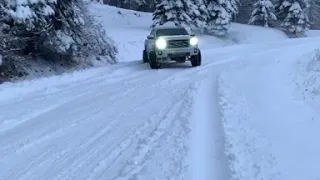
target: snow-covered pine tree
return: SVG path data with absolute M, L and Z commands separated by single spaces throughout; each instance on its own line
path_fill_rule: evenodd
M 310 19 L 310 21 L 312 24 L 313 28 L 320 29 L 320 0 L 309 0 L 308 2 L 310 5 L 308 9 L 308 15 Z
M 237 3 L 240 1 L 234 0 L 206 0 L 207 9 L 208 13 L 207 25 L 206 29 L 206 33 L 219 36 L 226 35 L 231 24 L 232 17 L 233 15 L 238 13 L 238 7 Z
M 82 0 L 56 0 L 57 2 L 55 12 L 55 16 L 53 22 L 54 26 L 54 30 L 51 37 L 47 37 L 44 43 L 46 49 L 42 50 L 51 54 L 45 58 L 53 58 L 57 55 L 67 57 L 67 61 L 71 56 L 74 62 L 85 61 L 89 62 L 92 60 L 88 57 L 99 56 L 105 56 L 108 60 L 113 61 L 115 60 L 115 54 L 117 50 L 113 44 L 113 41 L 107 37 L 103 29 L 100 24 L 96 23 L 94 19 L 87 9 L 88 5 Z
M 48 16 L 52 16 L 54 13 L 54 7 L 56 3 L 56 0 L 31 0 L 33 1 L 25 0 L 1 0 L 0 8 L 1 8 L 3 14 L 3 18 L 4 16 L 6 20 L 12 20 L 14 24 L 16 24 L 23 23 L 21 24 L 29 23 L 30 28 L 34 27 L 39 24 L 36 23 L 43 23 L 47 21 L 49 19 Z
M 37 39 L 49 29 L 51 28 L 51 19 L 54 13 L 55 1 L 47 0 L 43 0 L 39 1 L 35 0 L 31 1 L 27 0 L 0 0 L 0 53 L 3 57 L 3 65 L 1 68 L 1 73 L 7 75 L 9 71 L 9 74 L 15 76 L 20 76 L 26 73 L 22 70 L 25 66 L 26 58 L 22 57 L 35 50 Z
M 251 17 L 249 21 L 249 24 L 253 24 L 262 26 L 267 27 L 269 27 L 271 21 L 273 21 L 277 20 L 277 18 L 274 13 L 274 7 L 273 3 L 269 0 L 258 0 L 254 5 L 254 9 L 251 15 Z
M 153 14 L 153 23 L 151 27 L 160 26 L 169 23 L 175 24 L 176 26 L 193 27 L 197 27 L 201 26 L 202 22 L 201 17 L 199 19 L 198 15 L 200 15 L 205 8 L 203 6 L 199 6 L 201 1 L 195 0 L 157 0 L 156 3 L 156 8 Z
M 195 26 L 199 28 L 201 28 L 205 27 L 207 20 L 208 16 L 208 12 L 206 7 L 205 4 L 205 0 L 191 0 L 190 3 L 192 4 L 188 6 L 191 7 L 195 10 L 191 11 L 194 13 L 190 15 L 193 21 Z
M 277 14 L 278 20 L 282 21 L 281 25 L 283 29 L 297 36 L 304 35 L 305 31 L 309 29 L 310 25 L 309 16 L 308 18 L 307 12 L 308 4 L 306 0 L 279 0 L 276 4 L 275 9 Z
M 114 62 L 117 49 L 111 39 L 108 38 L 100 24 L 96 23 L 93 17 L 87 9 L 88 5 L 82 0 L 0 0 L 0 52 L 3 56 L 4 64 L 12 63 L 7 66 L 16 67 L 15 62 L 19 63 L 23 61 L 39 57 L 44 60 L 52 60 L 58 64 L 77 64 L 86 65 L 91 64 L 93 57 L 101 58 Z M 18 59 L 16 62 L 14 59 Z
M 22 62 L 20 56 L 27 55 L 32 52 L 36 51 L 38 42 L 43 36 L 47 36 L 51 28 L 52 30 L 52 19 L 56 2 L 55 0 L 35 0 L 31 1 L 27 0 L 0 0 L 0 34 L 1 38 L 0 47 L 0 52 L 3 56 L 4 63 L 9 57 L 11 63 L 18 62 Z
M 26 39 L 33 39 L 34 35 L 39 36 L 40 34 L 48 32 L 52 27 L 52 22 L 51 20 L 54 14 L 54 9 L 56 4 L 56 0 L 35 0 L 31 1 L 27 0 L 2 0 L 0 7 L 1 14 L 0 17 L 0 24 L 2 24 L 2 30 L 9 32 L 13 35 Z

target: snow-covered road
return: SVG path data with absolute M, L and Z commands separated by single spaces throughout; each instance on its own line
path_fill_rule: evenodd
M 301 39 L 255 45 L 239 45 L 213 49 L 204 51 L 203 56 L 204 61 L 201 67 L 193 68 L 188 64 L 170 66 L 159 70 L 151 70 L 148 65 L 140 62 L 129 62 L 98 70 L 94 73 L 90 69 L 81 81 L 67 75 L 60 77 L 59 81 L 50 86 L 50 78 L 41 82 L 42 86 L 38 87 L 37 81 L 31 82 L 23 87 L 7 85 L 0 93 L 0 180 L 37 180 L 54 179 L 73 180 L 90 179 L 95 180 L 124 179 L 199 179 L 204 180 L 215 179 L 224 180 L 230 177 L 228 160 L 224 154 L 225 148 L 224 132 L 219 113 L 217 91 L 217 77 L 224 68 L 236 62 L 269 60 L 265 58 L 276 58 L 279 54 L 300 49 L 304 46 L 317 46 L 311 39 Z M 24 92 L 25 86 L 35 87 L 37 83 L 38 88 Z M 10 92 L 15 92 L 15 96 L 9 96 Z
M 147 64 L 131 64 L 115 70 L 109 74 L 102 73 L 98 77 L 82 82 L 77 82 L 67 85 L 51 87 L 54 91 L 38 91 L 23 95 L 16 100 L 8 100 L 1 102 L 0 107 L 2 111 L 0 129 L 0 179 L 106 179 L 138 177 L 165 179 L 169 178 L 176 179 L 182 178 L 188 170 L 188 162 L 190 129 L 189 118 L 192 114 L 195 94 L 202 81 L 210 75 L 206 72 L 220 62 L 216 61 L 199 68 L 191 68 L 189 64 L 155 71 L 150 69 Z M 195 141 L 205 135 L 199 126 Z M 196 153 L 201 146 L 206 146 L 206 142 L 202 142 L 199 147 L 193 149 Z M 204 121 L 212 119 L 199 119 L 194 115 L 194 121 Z M 195 160 L 201 154 L 195 153 Z M 209 106 L 210 110 L 215 108 Z

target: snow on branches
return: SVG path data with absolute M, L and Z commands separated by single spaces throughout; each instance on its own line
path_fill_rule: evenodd
M 249 24 L 253 24 L 262 26 L 267 27 L 269 27 L 270 22 L 273 21 L 277 20 L 277 18 L 275 14 L 274 13 L 274 7 L 273 3 L 269 0 L 257 0 L 259 1 L 254 4 L 254 9 L 251 15 L 251 17 L 249 21 Z

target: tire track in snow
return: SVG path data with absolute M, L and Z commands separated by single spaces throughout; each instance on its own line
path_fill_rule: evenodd
M 114 120 L 109 123 L 104 127 L 97 131 L 98 132 L 94 131 L 90 134 L 83 137 L 91 137 L 90 139 L 85 142 L 80 142 L 80 147 L 75 151 L 70 150 L 72 149 L 66 150 L 64 151 L 69 153 L 59 157 L 60 160 L 56 160 L 59 164 L 60 168 L 62 163 L 65 163 L 66 167 L 70 162 L 74 162 L 76 160 L 78 160 L 74 163 L 73 169 L 77 169 L 75 165 L 81 166 L 82 163 L 87 161 L 83 159 L 79 159 L 79 155 L 85 156 L 91 155 L 90 151 L 92 151 L 90 147 L 95 145 L 97 141 L 102 141 L 104 140 L 100 139 L 108 136 L 104 136 L 112 131 L 114 131 L 117 125 L 119 126 L 120 121 L 116 121 Z M 98 114 L 103 114 L 100 110 L 100 113 L 96 114 L 92 114 L 92 115 L 89 119 L 85 119 L 86 121 L 87 122 L 91 120 L 97 119 L 101 116 Z M 138 103 L 135 107 L 139 107 L 143 105 L 147 102 L 151 100 L 149 99 L 146 100 Z M 119 105 L 123 104 L 122 99 L 118 100 L 114 105 Z M 119 114 L 118 116 L 114 116 L 115 119 L 119 119 L 120 117 L 126 115 L 124 114 Z M 52 158 L 45 157 L 42 159 L 36 159 L 40 162 L 43 160 L 47 159 L 51 159 Z M 55 153 L 54 152 L 51 156 L 52 157 L 56 157 Z M 39 167 L 42 163 L 39 163 L 39 165 L 33 167 L 35 168 Z M 125 113 L 129 113 L 131 112 L 136 110 L 134 109 Z M 55 165 L 53 165 L 51 170 L 54 171 L 54 169 Z M 72 144 L 72 138 L 68 141 Z M 101 150 L 106 149 L 106 147 L 102 147 Z M 25 172 L 29 171 L 31 169 L 26 169 Z M 98 155 L 100 153 L 93 153 L 94 156 L 94 154 Z M 63 180 L 67 177 L 63 176 Z M 89 156 L 88 159 L 93 158 Z M 21 178 L 24 179 L 30 179 L 28 178 Z M 59 149 L 59 146 L 55 147 Z M 58 154 L 60 154 L 60 151 L 58 151 Z M 108 142 L 103 142 L 105 143 L 109 142 L 107 141 Z M 64 142 L 67 144 L 69 143 Z M 57 150 L 53 151 L 56 152 Z M 54 137 L 57 138 L 59 137 Z M 80 138 L 83 139 L 85 138 Z M 72 153 L 71 155 L 69 154 Z M 23 174 L 25 173 L 20 173 Z
M 153 94 L 156 96 L 157 96 L 157 93 Z M 144 103 L 141 104 L 137 106 L 140 106 Z M 147 100 L 147 101 L 151 101 L 149 100 L 151 99 Z M 172 92 L 171 91 L 171 93 L 172 93 Z M 121 104 L 121 103 L 120 102 L 120 104 Z
M 114 91 L 115 96 L 111 94 L 111 96 L 111 97 L 106 99 L 106 101 L 113 101 L 119 97 L 126 95 L 131 92 L 132 92 L 138 88 L 154 87 L 155 88 L 161 84 L 164 84 L 161 82 L 165 82 L 167 78 L 173 78 L 170 76 L 163 79 L 162 76 L 160 77 L 161 81 L 160 82 L 146 81 L 143 79 L 148 77 L 146 76 L 142 76 L 143 78 L 137 79 L 139 80 L 128 78 L 127 82 L 128 81 L 131 85 L 124 85 L 120 82 L 111 85 L 115 86 L 119 84 L 122 85 Z M 97 91 L 99 92 L 92 91 L 83 93 L 82 95 L 78 95 L 75 97 L 71 98 L 71 100 L 65 100 L 63 104 L 54 105 L 53 108 L 49 108 L 48 110 L 40 112 L 34 116 L 29 117 L 29 119 L 23 120 L 22 121 L 24 122 L 19 122 L 19 125 L 20 124 L 29 120 L 40 117 L 44 114 L 48 114 L 50 110 L 51 111 L 56 111 L 68 106 L 74 102 L 79 101 L 80 98 L 82 98 L 82 101 L 89 99 L 92 99 L 96 97 L 100 98 L 100 96 L 105 94 L 108 96 L 109 94 L 105 92 L 100 92 L 99 88 L 95 88 L 99 90 Z M 47 131 L 49 130 L 44 130 L 42 131 L 47 133 L 45 136 L 41 135 L 39 139 L 38 137 L 38 142 L 42 139 L 47 139 L 56 134 L 58 134 L 64 130 L 65 130 L 72 126 L 76 123 L 81 121 L 82 120 L 78 120 L 76 121 L 72 121 L 65 127 L 61 129 L 54 130 L 53 132 Z M 6 147 L 5 145 L 2 149 L 6 149 L 13 150 L 11 149 L 15 147 L 10 144 L 11 139 L 10 141 L 9 139 Z M 142 81 L 146 82 L 146 83 L 139 87 L 135 86 L 132 85 L 136 83 L 136 81 Z M 17 149 L 17 150 L 24 147 L 24 143 L 20 141 L 16 147 L 14 148 Z M 75 110 L 73 110 L 67 113 L 70 116 L 76 112 L 69 114 Z M 58 125 L 57 121 L 53 121 L 52 123 Z M 153 85 L 149 86 L 150 82 Z M 123 92 L 122 89 L 126 89 Z M 112 104 L 108 106 L 113 106 L 113 104 Z M 31 125 L 34 127 L 37 125 Z M 26 137 L 30 137 L 30 133 L 29 135 Z M 48 132 L 50 132 L 49 135 L 48 135 Z M 85 109 L 89 109 L 87 108 L 85 107 Z M 14 125 L 13 127 L 10 128 L 14 128 Z M 31 145 L 33 144 L 28 143 Z M 128 87 L 130 88 L 125 88 Z M 84 119 L 87 117 L 83 118 Z M 1 148 L 0 151 L 1 152 Z
M 174 107 L 168 106 L 166 108 L 160 109 L 160 111 L 152 116 L 147 120 L 147 123 L 145 123 L 126 141 L 134 141 L 138 144 L 138 149 L 144 149 L 144 152 L 147 152 L 149 148 L 146 146 L 147 142 L 153 141 L 149 139 L 157 139 L 153 136 L 160 136 L 166 128 L 168 128 L 171 122 L 171 120 L 166 118 L 167 114 L 169 114 L 177 108 L 175 107 L 181 104 L 177 103 L 176 103 L 172 106 Z M 114 164 L 112 162 L 107 168 L 104 166 L 97 166 L 94 170 L 95 173 L 91 174 L 91 177 L 87 179 L 103 179 L 104 172 L 111 166 Z M 133 160 L 128 161 L 127 159 L 126 164 L 135 164 L 138 162 Z M 134 159 L 138 159 L 139 154 L 136 153 Z M 99 164 L 106 164 L 103 162 L 107 159 L 103 159 Z M 122 172 L 119 174 L 124 174 L 124 172 Z M 126 171 L 126 169 L 123 169 L 123 171 Z M 96 175 L 100 173 L 100 176 Z M 159 120 L 157 122 L 157 119 L 161 119 Z M 112 160 L 115 161 L 116 159 Z M 150 132 L 148 133 L 145 132 Z
M 123 73 L 122 77 L 113 77 L 112 75 L 119 71 L 126 69 L 135 67 L 139 67 L 140 63 L 136 62 L 128 62 L 126 63 L 122 63 L 116 64 L 106 67 L 90 69 L 79 71 L 69 74 L 52 76 L 47 78 L 46 77 L 28 81 L 23 81 L 22 83 L 18 82 L 14 85 L 12 89 L 9 85 L 9 89 L 12 90 L 16 94 L 20 92 L 23 93 L 17 97 L 13 98 L 5 99 L 10 101 L 0 101 L 0 106 L 5 106 L 13 102 L 13 101 L 17 104 L 27 100 L 31 100 L 31 101 L 35 98 L 37 98 L 39 94 L 43 94 L 45 92 L 46 95 L 51 95 L 58 92 L 56 91 L 52 91 L 52 89 L 60 89 L 56 87 L 62 87 L 60 93 L 65 92 L 66 90 L 79 88 L 80 87 L 82 88 L 93 83 L 98 83 L 102 81 L 106 78 L 115 80 L 116 79 L 120 80 L 120 78 L 126 77 L 130 77 L 130 75 L 139 75 L 130 73 L 132 72 L 127 72 L 127 74 Z M 68 80 L 73 78 L 74 74 L 82 76 L 83 74 L 87 74 L 93 70 L 98 72 L 99 70 L 99 74 L 94 72 L 95 76 L 89 75 L 89 78 L 84 79 L 83 77 L 79 79 L 75 78 L 77 80 Z M 36 86 L 34 91 L 27 90 L 27 93 L 21 91 L 26 89 L 25 86 Z M 53 85 L 49 84 L 52 82 L 49 80 L 56 81 L 61 80 L 62 82 L 61 84 L 53 83 Z M 45 86 L 40 84 L 40 88 L 38 82 L 42 82 L 42 84 L 48 84 Z
M 84 164 L 80 162 L 87 162 L 86 159 L 92 159 L 92 157 L 88 156 L 90 157 L 85 157 L 85 159 L 77 159 L 76 162 L 73 163 L 74 166 L 78 165 L 78 166 L 77 168 L 73 168 L 72 171 L 73 172 L 67 172 L 68 176 L 62 175 L 64 178 L 65 179 L 75 179 L 78 173 L 78 168 L 85 168 L 84 171 L 88 171 L 91 169 L 94 169 L 94 167 L 92 168 L 91 165 L 93 164 L 97 164 L 100 162 L 93 163 L 91 160 L 90 164 Z M 102 146 L 99 148 L 94 150 L 90 150 L 90 152 L 86 152 L 86 154 L 90 155 L 91 154 L 98 157 L 93 158 L 95 159 L 94 161 L 100 160 L 98 159 L 103 159 L 102 157 L 100 158 L 101 154 L 108 154 L 110 153 L 106 150 L 110 150 L 107 146 L 107 145 L 111 145 L 113 144 L 108 144 L 108 141 L 103 143 L 107 144 Z M 132 144 L 132 142 L 130 143 L 128 142 L 132 141 L 132 139 L 126 140 L 128 141 L 124 140 L 130 135 L 135 133 L 132 132 L 132 130 L 137 131 L 135 127 L 139 127 L 137 125 L 132 127 L 131 127 L 129 131 L 124 135 L 121 136 L 123 137 L 121 141 L 122 143 L 127 145 L 128 146 Z M 149 98 L 142 102 L 134 106 L 139 108 L 143 105 L 147 105 L 155 102 L 150 100 L 155 100 L 153 95 L 153 97 L 151 98 Z M 108 135 L 111 131 L 107 133 L 105 133 L 100 137 L 109 137 L 105 135 Z M 119 146 L 119 143 L 117 143 L 113 145 L 116 147 Z M 125 112 L 127 113 L 123 115 L 127 115 L 129 114 L 133 112 Z M 127 147 L 123 147 L 125 148 L 119 148 L 122 149 L 127 149 Z M 118 152 L 117 154 L 121 153 L 122 152 Z M 135 109 L 131 110 L 134 111 L 135 111 Z M 79 164 L 80 164 L 82 165 L 79 166 Z M 114 127 L 113 130 L 115 130 Z M 74 175 L 74 176 L 71 175 L 75 174 Z
M 163 169 L 164 173 L 167 178 L 171 175 L 171 179 L 176 179 L 173 177 L 178 177 L 182 174 L 178 173 L 185 168 L 184 164 L 178 164 L 184 160 L 186 154 L 187 154 L 186 150 L 185 143 L 183 142 L 189 131 L 187 117 L 190 112 L 187 110 L 190 108 L 190 104 L 188 96 L 189 95 L 188 88 L 182 88 L 181 85 L 179 91 L 175 93 L 180 94 L 171 102 L 174 102 L 167 113 L 161 114 L 163 115 L 158 123 L 154 126 L 152 130 L 147 131 L 149 129 L 149 125 L 145 127 L 145 130 L 139 131 L 138 138 L 140 142 L 135 152 L 132 156 L 123 167 L 120 168 L 121 170 L 117 176 L 113 179 L 117 180 L 132 179 L 140 179 L 139 175 L 145 168 L 147 163 L 150 163 L 151 157 L 158 153 L 163 153 L 164 149 L 168 148 L 172 150 L 176 155 L 170 157 L 169 161 L 174 161 L 169 163 L 174 164 L 174 168 L 170 171 Z M 172 141 L 174 142 L 173 146 L 177 147 L 172 149 L 172 146 L 167 146 L 168 142 L 172 143 Z M 109 175 L 105 174 L 99 179 L 104 179 Z M 144 132 L 150 132 L 147 134 Z M 153 176 L 148 178 L 154 178 Z M 154 161 L 151 163 L 155 163 Z
M 190 143 L 190 155 L 188 162 L 191 166 L 188 172 L 188 180 L 201 179 L 207 180 L 210 179 L 218 179 L 225 180 L 229 179 L 229 172 L 228 163 L 224 151 L 225 150 L 224 145 L 225 141 L 220 114 L 218 107 L 217 90 L 216 91 L 217 83 L 217 79 L 208 77 L 217 77 L 218 72 L 210 72 L 200 81 L 197 84 L 197 90 L 194 97 L 193 113 L 190 119 L 191 136 Z
M 13 141 L 9 139 L 8 140 L 8 137 L 6 142 L 1 142 L 4 144 L 8 144 L 5 146 L 1 146 L 0 150 L 1 154 L 2 154 L 6 155 L 6 151 L 5 149 L 9 150 L 12 152 L 13 150 L 17 152 L 17 153 L 22 152 L 27 148 L 40 143 L 46 139 L 51 139 L 49 138 L 54 137 L 58 134 L 62 134 L 64 130 L 67 130 L 76 124 L 88 119 L 91 116 L 101 111 L 103 107 L 99 108 L 101 109 L 96 109 L 88 115 L 87 115 L 80 119 L 78 119 L 68 122 L 68 124 L 63 127 L 55 129 L 54 127 L 52 131 L 51 131 L 47 129 L 43 130 L 43 134 L 40 134 L 38 139 L 37 137 L 35 141 L 30 142 L 28 137 L 35 137 L 33 136 L 28 136 L 15 143 L 17 145 L 13 145 L 8 142 L 7 141 Z M 50 112 L 51 111 L 55 112 L 65 108 L 70 106 L 75 102 L 77 102 L 79 97 L 68 101 L 67 101 L 59 106 L 55 105 L 54 108 L 49 109 L 48 111 L 44 111 L 42 112 L 36 116 L 31 118 L 30 120 L 41 117 L 43 115 Z M 106 100 L 112 101 L 116 100 L 119 97 L 123 96 L 127 94 L 129 90 L 116 95 L 109 98 Z M 95 98 L 100 99 L 100 95 L 104 93 L 99 93 L 94 96 L 90 96 L 90 98 L 85 98 L 81 101 Z M 81 108 L 81 112 L 82 111 L 90 110 L 90 106 L 86 107 Z M 72 112 L 68 112 L 70 116 L 74 115 L 79 111 L 70 111 Z M 55 126 L 59 127 L 59 124 L 55 121 L 53 121 L 53 124 L 58 124 Z M 36 127 L 36 124 L 35 126 L 32 127 Z
M 182 103 L 178 102 L 173 106 L 171 110 L 164 115 L 165 116 L 161 118 L 160 122 L 156 127 L 153 132 L 152 132 L 147 136 L 143 138 L 139 137 L 139 134 L 138 137 L 140 142 L 139 147 L 137 151 L 134 155 L 127 163 L 122 169 L 116 180 L 128 179 L 136 174 L 141 171 L 148 155 L 152 155 L 153 151 L 152 153 L 153 148 L 157 145 L 158 141 L 166 132 L 170 130 L 170 126 L 172 125 L 173 120 L 172 116 L 174 116 L 176 112 L 178 112 L 181 107 Z M 121 178 L 118 177 L 120 176 Z
M 26 103 L 37 101 L 41 102 L 42 101 L 47 101 L 50 99 L 54 99 L 49 102 L 54 102 L 62 98 L 62 102 L 58 103 L 56 103 L 57 108 L 59 108 L 59 104 L 61 106 L 69 102 L 64 99 L 66 97 L 71 97 L 69 101 L 73 100 L 74 101 L 79 99 L 80 98 L 84 98 L 87 94 L 87 96 L 91 95 L 94 91 L 92 91 L 92 87 L 88 86 L 85 86 L 85 88 L 81 88 L 80 92 L 76 90 L 73 88 L 65 90 L 65 92 L 64 93 L 60 91 L 54 93 L 50 93 L 51 97 L 50 96 L 46 94 L 42 95 L 40 99 L 34 99 L 31 101 L 27 99 L 23 102 L 19 103 L 18 102 L 18 106 L 22 106 Z M 34 116 L 24 118 L 18 122 L 11 123 L 14 126 L 10 127 L 4 125 L 7 121 L 10 125 L 10 120 L 11 121 L 18 119 L 21 119 L 21 115 L 23 118 L 23 113 L 28 112 L 29 109 L 25 109 L 25 108 L 20 109 L 21 113 L 16 112 L 16 106 L 17 104 L 11 105 L 13 106 L 7 105 L 5 107 L 6 109 L 14 111 L 15 112 L 11 114 L 12 117 L 9 116 L 4 114 L 5 115 L 0 115 L 0 119 L 3 119 L 1 124 L 0 122 L 0 129 L 7 130 L 27 121 L 34 118 L 32 117 Z M 113 85 L 114 85 L 122 83 L 126 81 L 129 81 L 136 78 L 136 76 L 140 76 L 140 73 L 136 73 L 133 75 L 128 77 L 124 77 L 120 80 L 116 81 L 116 83 L 113 83 L 109 82 L 106 84 Z M 34 117 L 39 116 L 50 111 L 54 110 L 56 108 L 49 108 L 47 111 L 39 112 L 37 108 Z M 105 83 L 104 83 L 98 86 L 102 87 L 106 85 Z M 115 91 L 118 89 L 114 89 L 115 92 L 119 93 L 119 91 Z M 4 106 L 0 106 L 0 108 L 4 108 Z M 92 81 L 91 84 L 95 84 Z M 70 93 L 68 94 L 63 94 L 65 93 Z M 52 96 L 52 95 L 56 95 L 57 96 Z M 96 92 L 94 93 L 98 93 L 100 92 Z
M 106 157 L 97 158 L 100 157 L 99 154 L 101 153 L 92 153 L 97 155 L 98 155 L 99 156 L 97 157 L 96 158 L 96 159 L 115 159 L 121 155 L 121 152 L 115 153 L 111 153 L 113 155 L 110 157 L 110 153 L 109 152 L 104 152 L 108 154 L 107 158 Z M 124 144 L 128 144 L 128 142 L 126 141 L 132 141 L 133 143 L 132 138 L 129 138 L 131 139 L 125 141 L 121 143 Z M 86 168 L 85 171 L 91 169 L 91 166 L 87 166 L 86 164 Z M 121 147 L 118 149 L 124 149 L 126 148 L 121 145 L 117 147 Z M 95 163 L 91 162 L 91 164 L 103 164 L 103 161 L 102 163 L 100 162 Z M 102 148 L 102 151 L 106 151 L 107 148 Z M 152 107 L 158 105 L 159 107 L 159 104 L 155 103 Z M 176 94 L 173 92 L 171 92 L 171 94 Z M 107 172 L 107 169 L 105 169 L 103 170 Z M 147 105 L 147 107 L 150 107 L 150 105 Z M 172 99 L 169 98 L 170 102 Z M 109 167 L 113 165 L 111 164 L 110 164 Z M 78 171 L 75 171 L 75 174 L 77 174 L 76 172 Z M 78 160 L 81 161 L 85 161 L 83 160 Z M 93 170 L 94 172 L 94 168 L 92 168 Z M 161 97 L 157 97 L 160 98 L 161 100 Z M 157 96 L 157 94 L 154 95 Z M 164 106 L 166 104 L 165 102 Z M 137 131 L 140 132 L 142 131 Z M 77 164 L 79 163 L 74 163 Z M 113 150 L 112 152 L 114 152 Z M 85 179 L 87 179 L 86 177 Z M 99 165 L 98 166 L 99 168 Z M 109 176 L 110 178 L 110 175 Z

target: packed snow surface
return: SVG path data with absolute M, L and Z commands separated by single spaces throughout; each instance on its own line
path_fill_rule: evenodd
M 319 63 L 317 50 L 319 38 L 288 39 L 279 31 L 263 28 L 233 24 L 228 40 L 200 35 L 200 40 L 203 59 L 202 66 L 192 68 L 190 62 L 184 64 L 170 65 L 158 70 L 151 70 L 148 64 L 143 64 L 141 60 L 143 41 L 149 32 L 150 14 L 118 9 L 106 6 L 94 5 L 94 10 L 110 35 L 120 47 L 119 64 L 106 67 L 81 71 L 59 76 L 15 83 L 3 83 L 0 87 L 0 180 L 37 180 L 41 179 L 60 180 L 118 180 L 139 179 L 143 180 L 160 179 L 208 180 L 215 179 L 223 180 L 232 179 L 242 180 L 271 179 L 315 179 L 320 176 L 317 170 L 320 160 L 318 154 L 320 145 L 316 138 L 320 135 L 317 131 L 319 116 L 317 109 L 319 105 Z

